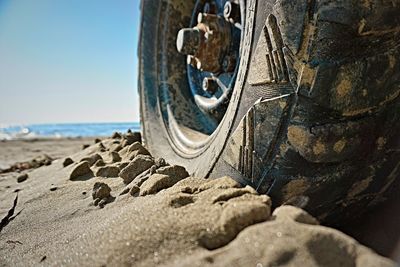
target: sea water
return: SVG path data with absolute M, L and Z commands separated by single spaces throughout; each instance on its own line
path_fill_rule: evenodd
M 76 123 L 54 124 L 43 124 L 21 125 L 0 125 L 0 140 L 28 139 L 37 138 L 51 138 L 74 137 L 108 136 L 117 131 L 120 132 L 126 132 L 129 128 L 133 131 L 140 131 L 140 122 L 134 122 L 128 123 Z

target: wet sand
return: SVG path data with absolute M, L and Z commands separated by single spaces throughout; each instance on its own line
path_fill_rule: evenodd
M 393 262 L 377 254 L 339 231 L 322 226 L 311 216 L 297 207 L 283 206 L 271 212 L 271 201 L 268 196 L 258 194 L 250 187 L 243 188 L 228 176 L 213 180 L 192 177 L 180 166 L 170 166 L 163 159 L 154 159 L 138 141 L 138 136 L 127 134 L 105 139 L 99 144 L 87 139 L 71 140 L 13 141 L 0 144 L 0 160 L 5 165 L 11 165 L 16 162 L 27 161 L 44 153 L 55 159 L 50 165 L 24 171 L 4 173 L 0 175 L 0 219 L 6 216 L 18 192 L 18 198 L 14 213 L 0 232 L 0 266 L 57 266 L 61 265 L 76 266 L 241 266 L 395 266 Z M 16 178 L 24 173 L 28 174 L 26 180 L 18 183 Z M 87 149 L 81 149 L 83 144 L 92 144 Z

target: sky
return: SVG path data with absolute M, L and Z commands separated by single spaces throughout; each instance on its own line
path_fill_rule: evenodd
M 0 0 L 0 124 L 70 123 L 83 122 L 130 122 L 139 120 L 137 85 L 137 46 L 139 33 L 140 13 L 139 8 L 140 0 Z

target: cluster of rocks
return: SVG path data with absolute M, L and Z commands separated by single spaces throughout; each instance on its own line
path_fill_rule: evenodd
M 42 166 L 47 166 L 52 164 L 53 159 L 49 156 L 45 154 L 43 154 L 31 160 L 24 162 L 19 162 L 12 165 L 8 168 L 3 170 L 0 170 L 0 173 L 19 172 L 21 172 L 27 170 L 34 169 L 38 168 Z
M 118 194 L 121 195 L 129 194 L 133 196 L 143 196 L 156 193 L 163 189 L 170 187 L 179 181 L 189 176 L 188 172 L 182 166 L 170 165 L 162 158 L 156 159 L 150 153 L 141 143 L 141 133 L 128 131 L 126 134 L 114 133 L 110 138 L 102 140 L 95 139 L 95 144 L 85 149 L 89 151 L 89 155 L 75 162 L 70 158 L 66 158 L 63 163 L 64 168 L 74 164 L 70 174 L 69 179 L 73 181 L 87 180 L 94 177 L 109 178 L 121 178 L 126 187 Z M 95 206 L 103 207 L 112 199 L 110 186 L 103 182 L 97 182 L 94 186 L 92 194 Z

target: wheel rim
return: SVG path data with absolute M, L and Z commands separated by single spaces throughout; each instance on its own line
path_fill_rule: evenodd
M 239 66 L 244 23 L 245 1 L 241 0 L 234 3 L 225 0 L 209 1 L 200 0 L 191 2 L 192 9 L 184 8 L 186 10 L 190 10 L 190 14 L 183 13 L 171 22 L 168 14 L 160 16 L 161 25 L 158 39 L 165 40 L 161 42 L 159 55 L 160 61 L 160 87 L 158 99 L 162 117 L 171 142 L 178 151 L 187 157 L 194 156 L 200 152 L 208 143 L 222 121 L 229 104 L 232 93 L 234 89 Z M 193 51 L 192 46 L 197 40 L 182 45 L 182 41 L 179 36 L 182 29 L 192 29 L 198 27 L 200 23 L 207 24 L 208 17 L 212 17 L 211 23 L 216 20 L 222 29 L 221 31 L 228 31 L 229 38 L 223 42 L 217 43 L 218 57 L 210 63 L 203 60 L 210 54 L 207 45 L 205 52 Z M 231 13 L 225 11 L 227 3 L 235 5 Z M 179 75 L 174 74 L 175 82 L 170 82 L 171 73 L 179 73 Z M 171 47 L 171 41 L 177 42 L 174 46 L 175 52 Z M 199 68 L 194 62 L 202 61 Z M 198 18 L 200 13 L 203 18 L 202 23 Z M 171 36 L 170 32 L 175 32 L 175 36 Z M 211 13 L 203 14 L 209 9 Z M 213 25 L 205 25 L 212 29 Z M 168 69 L 166 65 L 174 65 Z M 186 6 L 191 4 L 185 1 Z M 215 27 L 213 32 L 215 36 Z

